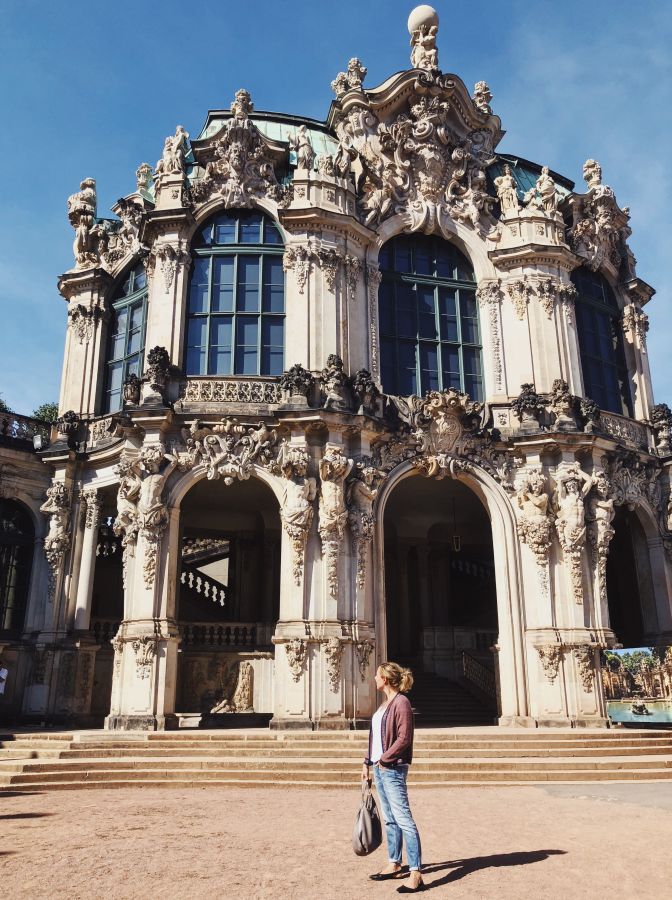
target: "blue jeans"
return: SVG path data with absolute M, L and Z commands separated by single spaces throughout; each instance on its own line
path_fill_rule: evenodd
M 375 783 L 385 824 L 389 859 L 393 863 L 401 864 L 402 852 L 402 835 L 405 840 L 407 860 L 410 870 L 421 870 L 421 843 L 418 831 L 410 810 L 406 783 L 409 765 L 400 765 L 393 768 L 385 768 L 377 765 L 373 768 Z

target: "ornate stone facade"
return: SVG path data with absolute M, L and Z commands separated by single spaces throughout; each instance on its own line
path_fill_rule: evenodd
M 237 90 L 229 109 L 211 111 L 197 138 L 180 126 L 167 138 L 154 172 L 146 163 L 129 175 L 132 192 L 113 207 L 116 218 L 101 219 L 91 178 L 68 201 L 68 217 L 75 231 L 74 264 L 60 279 L 70 325 L 58 427 L 42 460 L 44 479 L 32 501 L 41 529 L 46 590 L 33 589 L 25 641 L 31 649 L 22 710 L 41 719 L 57 715 L 45 683 L 69 685 L 86 669 L 88 686 L 107 678 L 107 694 L 76 708 L 113 728 L 172 728 L 182 714 L 264 713 L 275 727 L 347 727 L 366 718 L 374 708 L 373 672 L 395 647 L 406 647 L 410 665 L 438 675 L 463 676 L 468 652 L 498 685 L 497 714 L 501 724 L 605 724 L 599 650 L 623 641 L 614 628 L 625 602 L 640 604 L 646 642 L 671 642 L 672 530 L 670 410 L 653 402 L 646 353 L 646 303 L 654 292 L 635 275 L 628 220 L 593 159 L 584 165 L 585 193 L 559 174 L 497 151 L 503 131 L 484 80 L 470 92 L 459 78 L 439 71 L 439 16 L 423 7 L 408 20 L 413 66 L 372 89 L 365 87 L 366 67 L 355 57 L 333 82 L 335 98 L 325 123 L 256 111 L 247 90 Z M 189 350 L 215 355 L 220 345 L 196 346 L 188 335 L 193 258 L 207 251 L 193 242 L 226 210 L 244 227 L 260 220 L 273 225 L 273 241 L 243 244 L 248 257 L 270 253 L 284 285 L 284 362 L 272 370 L 231 359 L 214 369 L 189 359 Z M 441 329 L 474 327 L 458 354 L 472 351 L 473 369 L 417 363 L 416 389 L 390 390 L 389 381 L 403 366 L 390 364 L 390 296 L 397 273 L 383 248 L 402 234 L 416 253 L 432 235 L 437 270 L 423 276 L 438 291 L 462 291 L 460 312 L 436 312 Z M 638 387 L 623 409 L 586 395 L 577 304 L 582 302 L 576 271 L 600 273 L 614 294 L 629 380 Z M 104 408 L 113 286 L 140 264 L 148 275 L 142 363 L 124 375 L 121 409 Z M 610 568 L 628 533 L 643 576 L 624 601 Z M 492 627 L 478 629 L 465 597 L 486 597 Z M 93 614 L 94 579 L 105 580 L 108 615 Z M 462 261 L 444 285 L 439 270 L 446 246 Z M 3 497 L 17 484 L 10 468 L 1 470 Z M 454 605 L 467 623 L 444 626 Z M 423 335 L 424 342 L 449 345 L 458 339 Z M 228 302 L 224 279 L 209 286 Z M 260 355 L 272 345 L 258 333 Z M 222 525 L 228 495 L 234 508 Z M 244 588 L 250 619 L 240 610 Z

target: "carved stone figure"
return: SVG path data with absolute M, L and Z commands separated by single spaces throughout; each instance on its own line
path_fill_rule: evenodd
M 157 346 L 150 350 L 147 355 L 146 379 L 151 389 L 163 398 L 166 390 L 170 371 L 170 358 L 167 350 L 163 347 Z
M 518 532 L 521 540 L 528 545 L 535 557 L 540 570 L 540 580 L 543 592 L 548 593 L 548 570 L 552 520 L 550 516 L 549 499 L 546 489 L 546 480 L 541 470 L 536 468 L 525 473 L 524 479 L 516 495 L 519 509 Z
M 69 549 L 71 540 L 69 527 L 70 517 L 70 495 L 65 485 L 61 482 L 53 482 L 46 492 L 46 499 L 40 507 L 40 511 L 49 517 L 49 527 L 47 535 L 44 541 L 44 552 L 50 568 L 49 591 L 50 599 L 53 599 L 59 569 L 67 551 Z
M 141 381 L 135 373 L 131 373 L 126 379 L 123 384 L 123 399 L 124 405 L 135 405 L 139 404 L 140 400 Z
M 352 388 L 359 402 L 359 410 L 370 415 L 375 415 L 377 402 L 380 395 L 380 392 L 370 373 L 367 369 L 359 369 L 352 380 Z
M 142 485 L 139 460 L 133 460 L 123 453 L 115 471 L 119 478 L 119 484 L 117 496 L 117 514 L 113 526 L 114 534 L 121 538 L 123 550 L 124 582 L 126 577 L 128 557 L 134 556 L 139 526 L 138 504 Z
M 414 69 L 438 70 L 438 52 L 436 46 L 436 39 L 438 31 L 439 19 L 435 10 L 425 5 L 417 7 L 411 12 L 408 22 L 408 29 L 411 36 L 411 63 Z
M 161 159 L 157 162 L 155 170 L 155 178 L 165 175 L 181 174 L 185 174 L 185 167 L 184 158 L 188 151 L 188 147 L 189 135 L 181 125 L 177 125 L 175 135 L 166 137 L 163 151 Z
M 551 408 L 555 416 L 555 429 L 563 431 L 576 431 L 577 427 L 575 414 L 576 398 L 570 393 L 568 383 L 562 379 L 555 379 L 552 386 L 551 399 Z
M 580 411 L 584 424 L 583 429 L 585 433 L 593 433 L 599 430 L 600 424 L 600 416 L 601 412 L 597 403 L 590 398 L 580 398 Z
M 601 471 L 593 476 L 592 488 L 588 496 L 587 504 L 586 519 L 589 524 L 588 537 L 597 566 L 597 572 L 600 597 L 605 606 L 607 602 L 606 568 L 609 545 L 615 533 L 612 523 L 615 515 L 614 500 L 611 496 L 611 486 L 605 472 Z
M 330 154 L 321 154 L 317 156 L 317 169 L 319 174 L 324 177 L 334 177 L 335 175 L 334 157 Z
M 503 216 L 505 217 L 510 213 L 517 214 L 520 209 L 520 204 L 518 199 L 517 184 L 511 172 L 509 164 L 504 164 L 504 171 L 502 175 L 494 179 L 494 183 Z
M 221 478 L 228 487 L 237 480 L 249 480 L 254 464 L 270 468 L 275 467 L 274 449 L 277 442 L 277 430 L 269 429 L 263 421 L 258 422 L 257 427 L 240 425 L 236 419 L 224 418 L 219 424 L 209 427 L 198 421 L 193 422 L 189 428 L 183 430 L 182 436 L 186 446 L 186 458 L 180 460 L 180 467 L 185 469 L 201 464 L 206 466 L 208 480 Z
M 557 212 L 558 203 L 558 194 L 555 182 L 549 173 L 549 168 L 544 166 L 534 188 L 526 192 L 524 196 L 524 202 L 528 208 L 542 211 L 548 214 Z
M 315 153 L 307 129 L 306 125 L 301 125 L 297 130 L 295 137 L 290 139 L 289 144 L 290 149 L 296 150 L 297 160 L 297 168 L 312 171 L 315 158 Z
M 332 597 L 336 597 L 338 586 L 338 564 L 340 547 L 348 516 L 347 508 L 345 504 L 345 482 L 354 464 L 353 460 L 346 457 L 341 447 L 327 442 L 324 454 L 319 464 L 319 471 L 321 483 L 319 506 L 319 529 L 324 555 L 327 565 L 327 577 Z
M 627 245 L 627 240 L 631 233 L 628 223 L 630 216 L 627 208 L 619 209 L 613 190 L 607 185 L 602 184 L 602 169 L 595 160 L 587 160 L 583 168 L 583 175 L 589 190 L 585 195 L 575 195 L 571 200 L 573 222 L 569 234 L 569 241 L 573 251 L 584 259 L 586 263 L 593 271 L 597 271 L 605 262 L 609 262 L 617 271 L 623 268 L 626 272 L 628 278 L 634 278 L 634 258 Z
M 585 512 L 585 500 L 594 483 L 593 478 L 585 473 L 577 464 L 565 464 L 558 468 L 555 478 L 557 486 L 557 492 L 555 500 L 556 510 L 556 528 L 561 545 L 569 564 L 573 593 L 577 603 L 583 603 L 582 565 L 581 558 L 586 535 Z
M 361 90 L 363 82 L 368 70 L 363 66 L 358 58 L 350 58 L 348 65 L 347 72 L 340 72 L 331 83 L 332 88 L 338 99 L 349 90 Z
M 76 264 L 75 269 L 82 269 L 99 264 L 100 258 L 94 229 L 97 203 L 96 184 L 95 179 L 87 178 L 80 183 L 80 191 L 70 196 L 67 201 L 68 217 L 71 224 L 75 231 L 75 239 L 73 245 L 73 252 Z
M 348 509 L 348 520 L 352 536 L 353 547 L 357 560 L 357 585 L 362 590 L 365 585 L 367 552 L 373 538 L 375 526 L 373 507 L 378 491 L 375 485 L 380 479 L 382 474 L 375 467 L 363 465 L 355 468 L 355 477 L 347 483 L 346 497 Z
M 336 354 L 329 354 L 326 367 L 322 370 L 321 379 L 326 398 L 324 404 L 324 408 L 342 411 L 350 410 L 352 403 L 348 376 L 343 372 L 343 360 Z
M 490 115 L 492 111 L 490 104 L 493 96 L 486 81 L 480 81 L 475 84 L 472 99 L 480 112 Z
M 145 583 L 149 588 L 153 585 L 156 573 L 156 562 L 160 538 L 168 523 L 168 513 L 162 498 L 165 483 L 179 461 L 177 456 L 167 454 L 163 443 L 144 445 L 140 452 L 138 469 L 142 480 L 137 505 L 138 532 L 145 540 L 146 546 L 143 573 Z M 164 459 L 168 464 L 163 467 Z
M 672 452 L 671 447 L 672 411 L 666 403 L 655 404 L 651 411 L 651 423 L 654 430 L 656 441 L 656 450 L 659 456 L 668 456 Z
M 286 440 L 281 446 L 278 456 L 278 465 L 284 479 L 284 489 L 280 512 L 282 524 L 291 541 L 293 550 L 293 573 L 296 586 L 300 586 L 302 581 L 306 540 L 314 516 L 313 502 L 317 493 L 316 479 L 307 475 L 309 460 L 308 454 L 305 448 L 290 445 Z

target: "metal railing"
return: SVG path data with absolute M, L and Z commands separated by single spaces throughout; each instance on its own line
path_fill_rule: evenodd
M 496 680 L 494 671 L 486 666 L 479 660 L 466 651 L 463 651 L 462 658 L 464 678 L 476 687 L 484 694 L 495 699 L 497 695 L 496 690 Z
M 96 642 L 101 645 L 106 645 L 112 640 L 119 630 L 120 621 L 116 619 L 93 619 L 90 624 L 90 632 L 94 635 Z

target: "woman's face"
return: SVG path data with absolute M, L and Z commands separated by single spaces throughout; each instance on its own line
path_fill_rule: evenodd
M 380 667 L 376 672 L 375 677 L 375 682 L 377 690 L 382 690 L 387 682 L 387 679 L 381 673 Z

